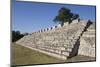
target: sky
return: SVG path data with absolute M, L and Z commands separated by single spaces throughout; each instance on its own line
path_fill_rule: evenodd
M 81 19 L 87 20 L 91 19 L 89 20 L 95 21 L 95 7 L 93 6 L 85 6 L 79 5 L 63 4 L 56 4 L 44 3 L 30 2 L 26 2 L 22 1 L 24 2 L 17 1 L 13 1 L 12 4 L 12 30 L 19 31 L 22 33 L 27 33 L 25 32 L 31 33 L 39 30 L 42 29 L 48 28 L 54 26 L 58 24 L 55 24 L 53 20 L 54 18 L 58 13 L 57 13 L 60 8 L 63 7 L 69 8 L 71 11 L 71 12 L 79 14 Z

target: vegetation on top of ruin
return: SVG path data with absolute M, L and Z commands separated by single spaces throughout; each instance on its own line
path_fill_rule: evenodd
M 72 13 L 70 9 L 68 8 L 62 7 L 58 12 L 58 14 L 54 19 L 53 21 L 57 23 L 57 22 L 63 26 L 64 23 L 66 22 L 70 23 L 74 20 L 79 18 L 79 14 Z

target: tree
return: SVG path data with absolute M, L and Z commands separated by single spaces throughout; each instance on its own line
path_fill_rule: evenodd
M 21 31 L 12 31 L 12 42 L 14 42 L 18 40 L 24 36 L 24 35 L 19 32 Z
M 57 22 L 60 24 L 61 24 L 62 27 L 65 22 L 69 22 L 69 25 L 72 21 L 73 20 L 74 20 L 80 17 L 78 16 L 80 15 L 72 13 L 70 9 L 63 7 L 58 11 L 58 15 L 54 18 L 54 20 L 52 21 Z
M 24 36 L 29 35 L 29 33 L 25 33 L 23 34 Z

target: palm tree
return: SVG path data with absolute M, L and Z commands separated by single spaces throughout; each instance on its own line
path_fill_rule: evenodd
M 74 20 L 80 17 L 79 16 L 78 14 L 71 13 L 71 10 L 67 8 L 63 7 L 58 11 L 58 14 L 54 19 L 53 21 L 58 23 L 61 24 L 62 27 L 65 22 L 69 22 L 69 25 L 72 21 L 73 20 Z

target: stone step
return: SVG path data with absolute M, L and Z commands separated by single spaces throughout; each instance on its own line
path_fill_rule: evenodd
M 94 32 L 95 32 L 95 29 L 89 29 L 88 27 L 87 31 Z
M 67 43 L 64 44 L 54 45 L 54 47 L 73 47 L 74 44 L 65 44 Z
M 45 43 L 39 43 L 36 45 L 41 46 L 50 47 L 54 46 L 52 47 L 73 47 L 76 41 L 74 42 L 69 43 L 71 42 L 66 43 L 68 42 L 59 42 L 54 44 L 54 43 L 49 44 L 51 43 L 49 43 L 45 44 L 47 43 L 43 44 Z
M 63 51 L 62 54 L 63 55 L 67 57 L 71 54 L 70 53 L 66 51 Z
M 68 48 L 73 48 L 74 46 L 74 44 L 69 44 L 71 45 L 63 45 L 63 47 Z
M 55 50 L 51 49 L 39 48 L 40 49 L 44 51 L 51 52 L 52 53 L 61 54 L 61 50 Z
M 91 32 L 87 31 L 86 33 L 85 31 L 83 35 L 95 35 L 95 32 Z
M 44 53 L 51 56 L 65 60 L 67 59 L 67 57 L 58 53 L 50 52 L 45 50 L 45 51 L 41 49 L 34 48 L 28 47 L 29 48 L 30 48 L 37 51 Z
M 42 49 L 54 52 L 57 51 L 64 51 L 71 52 L 72 50 L 72 48 L 68 48 L 70 47 L 66 48 L 62 47 L 58 48 L 52 47 L 54 48 L 48 47 L 39 47 L 39 49 Z
M 66 57 L 69 56 L 69 51 L 65 51 L 57 50 L 49 49 L 45 49 L 47 52 L 56 53 L 56 54 L 66 56 Z
M 95 35 L 84 35 L 86 34 L 82 35 L 82 37 L 95 37 Z

